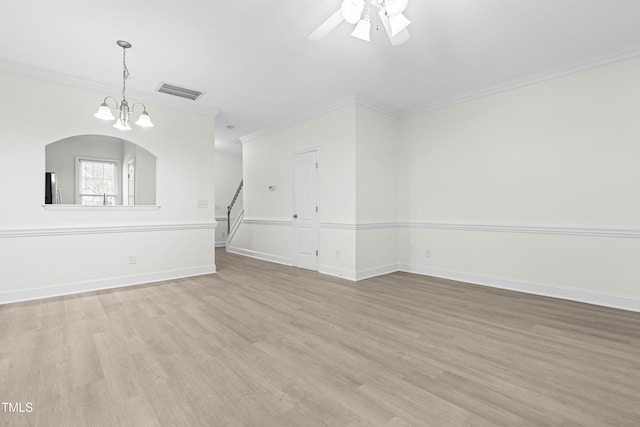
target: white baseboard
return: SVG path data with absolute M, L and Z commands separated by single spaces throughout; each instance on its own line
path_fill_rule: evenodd
M 568 300 L 609 307 L 632 311 L 640 312 L 640 299 L 624 295 L 567 287 L 563 287 L 546 284 L 524 282 L 513 280 L 435 268 L 426 266 L 418 266 L 401 263 L 398 267 L 399 271 L 442 278 L 491 287 Z
M 544 296 L 633 311 L 640 312 L 640 299 L 624 295 L 537 283 L 533 283 L 501 278 L 454 271 L 424 266 L 405 264 L 393 264 L 359 271 L 349 270 L 326 265 L 319 265 L 318 272 L 352 281 L 358 281 L 399 271 L 448 279 L 474 284 Z M 286 265 L 292 265 L 291 259 L 245 249 L 230 247 L 228 251 L 234 253 Z
M 224 241 L 217 241 L 215 242 L 215 246 L 216 248 L 221 247 L 225 247 L 226 245 L 226 240 L 222 240 Z
M 236 254 L 250 257 L 258 259 L 272 262 L 289 266 L 293 265 L 292 259 L 275 255 L 260 252 L 241 248 L 230 246 L 226 248 L 228 252 Z
M 320 273 L 353 281 L 358 281 L 380 276 L 398 271 L 398 266 L 395 264 L 363 270 L 355 271 L 338 268 L 326 265 L 320 265 L 318 271 Z
M 324 274 L 330 275 L 336 277 L 353 281 L 357 281 L 357 273 L 353 271 L 334 267 L 325 265 L 318 265 L 318 272 Z
M 92 280 L 32 289 L 14 290 L 0 293 L 0 305 L 5 304 L 40 299 L 68 295 L 100 290 L 130 286 L 175 279 L 216 273 L 216 265 L 206 266 L 180 269 L 158 272 L 116 277 L 105 279 Z
M 384 275 L 399 271 L 398 265 L 396 264 L 389 265 L 363 270 L 358 270 L 356 273 L 356 280 L 362 280 Z

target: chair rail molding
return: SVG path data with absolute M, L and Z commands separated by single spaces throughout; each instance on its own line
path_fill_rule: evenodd
M 320 227 L 328 229 L 336 229 L 359 230 L 386 229 L 395 228 L 399 227 L 397 221 L 363 221 L 355 222 L 333 221 L 320 221 Z
M 436 229 L 451 230 L 520 233 L 571 235 L 609 237 L 636 238 L 640 238 L 640 225 L 619 226 L 609 225 L 594 225 L 560 224 L 512 223 L 491 223 L 469 222 L 448 222 L 426 221 L 401 221 L 397 223 L 400 228 L 419 229 Z
M 245 217 L 242 221 L 243 224 L 264 225 L 269 225 L 288 226 L 293 225 L 293 220 L 289 218 L 253 218 Z
M 112 224 L 91 224 L 93 225 L 79 224 L 33 225 L 26 225 L 0 228 L 0 238 L 33 237 L 94 234 L 117 233 L 146 232 L 209 229 L 214 231 L 217 225 L 216 220 L 206 222 L 181 222 L 155 223 L 134 223 Z

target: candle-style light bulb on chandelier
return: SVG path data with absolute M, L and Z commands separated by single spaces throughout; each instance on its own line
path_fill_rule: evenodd
M 126 50 L 132 47 L 130 43 L 119 39 L 116 44 L 123 49 L 123 75 L 122 100 L 119 105 L 117 100 L 110 96 L 105 97 L 103 102 L 94 116 L 97 118 L 105 120 L 116 120 L 114 127 L 121 130 L 131 130 L 129 123 L 131 114 L 134 114 L 136 106 L 140 106 L 142 109 L 135 124 L 142 127 L 152 127 L 154 126 L 144 104 L 139 102 L 135 103 L 130 107 L 126 97 L 126 80 L 130 78 L 130 74 L 126 64 Z M 107 101 L 112 100 L 115 104 L 115 108 L 113 111 Z M 113 115 L 114 110 L 118 112 L 117 117 Z

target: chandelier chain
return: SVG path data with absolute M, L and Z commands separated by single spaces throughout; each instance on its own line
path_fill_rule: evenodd
M 126 48 L 123 48 L 123 83 L 122 96 L 125 101 L 126 99 L 126 93 L 125 95 L 126 89 L 126 80 L 130 78 L 130 74 L 128 68 L 126 64 Z

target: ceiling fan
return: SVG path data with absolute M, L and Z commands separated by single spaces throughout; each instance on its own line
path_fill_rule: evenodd
M 408 0 L 343 0 L 340 8 L 315 30 L 308 38 L 312 40 L 318 40 L 324 37 L 344 20 L 351 24 L 357 24 L 351 35 L 362 40 L 370 41 L 371 24 L 373 19 L 377 31 L 380 23 L 385 29 L 393 46 L 397 46 L 406 42 L 410 37 L 406 27 L 412 22 L 404 16 L 403 11 L 407 8 Z

